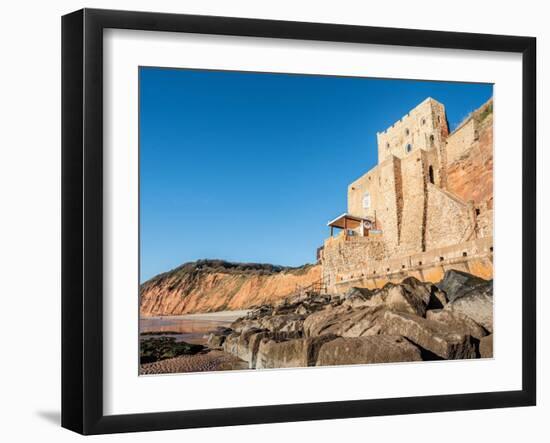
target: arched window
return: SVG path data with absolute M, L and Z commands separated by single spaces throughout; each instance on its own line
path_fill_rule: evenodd
M 405 135 L 407 135 L 407 137 L 410 133 L 409 129 L 407 127 L 405 130 Z
M 434 134 L 430 135 L 429 139 L 430 143 L 430 147 L 433 147 L 434 145 L 434 135 L 432 135 Z
M 386 148 L 389 149 L 390 148 L 390 144 L 388 141 L 386 144 Z
M 426 121 L 426 119 L 424 118 L 422 118 L 421 123 L 423 125 L 425 125 Z
M 363 208 L 365 209 L 369 209 L 371 205 L 371 198 L 369 192 L 365 192 L 363 196 Z
M 411 152 L 412 148 L 412 146 L 410 143 L 406 145 L 406 151 L 407 153 Z
M 434 184 L 435 183 L 434 178 L 434 173 L 432 165 L 430 165 L 429 168 L 429 179 L 430 183 Z

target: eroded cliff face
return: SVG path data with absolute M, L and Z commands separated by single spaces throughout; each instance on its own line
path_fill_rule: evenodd
M 297 268 L 287 268 L 269 265 L 255 264 L 242 264 L 211 260 L 203 260 L 183 265 L 171 271 L 157 276 L 142 284 L 140 288 L 140 316 L 180 315 L 192 313 L 247 309 L 258 305 L 274 303 L 294 293 L 298 285 L 306 286 L 321 279 L 320 265 L 307 265 Z
M 473 142 L 467 146 L 462 155 L 448 166 L 447 177 L 447 189 L 466 201 L 473 201 L 475 205 L 488 204 L 492 208 L 493 190 L 493 104 L 492 100 L 474 112 L 471 118 L 475 124 L 476 131 Z

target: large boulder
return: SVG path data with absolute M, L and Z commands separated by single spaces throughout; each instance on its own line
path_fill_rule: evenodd
M 445 272 L 444 277 L 436 286 L 441 290 L 445 292 L 449 303 L 461 297 L 474 288 L 480 285 L 484 285 L 488 283 L 488 281 L 474 275 L 462 271 L 454 270 L 449 270 Z
M 208 335 L 207 343 L 210 348 L 221 348 L 227 336 L 231 334 L 234 331 L 230 328 L 222 327 L 218 327 Z
M 323 335 L 335 335 L 347 337 L 357 337 L 367 335 L 375 335 L 380 333 L 382 325 L 383 316 L 386 309 L 383 305 L 378 306 L 369 306 L 353 309 L 345 306 L 333 308 L 329 308 L 311 315 L 306 318 L 303 325 L 305 337 L 313 337 Z
M 428 358 L 438 357 L 444 359 L 465 359 L 477 357 L 477 350 L 476 346 L 477 340 L 470 335 L 461 333 L 461 331 L 454 331 L 449 329 L 448 325 L 441 322 L 430 320 L 404 312 L 398 312 L 389 310 L 384 313 L 383 324 L 381 330 L 383 334 L 392 335 L 400 335 L 405 337 L 418 346 L 429 352 L 423 354 L 423 357 Z
M 429 310 L 426 315 L 426 319 L 435 321 L 441 323 L 451 332 L 466 335 L 470 335 L 479 340 L 489 334 L 483 327 L 469 317 L 461 313 L 448 310 Z
M 471 318 L 491 333 L 493 332 L 493 288 L 492 281 L 486 281 L 485 283 L 478 285 L 463 293 L 445 306 L 445 310 L 463 314 Z
M 267 316 L 259 319 L 259 327 L 262 329 L 266 329 L 272 332 L 291 332 L 302 331 L 303 327 L 303 323 L 305 316 L 296 314 L 289 314 L 285 315 L 277 315 Z
M 231 325 L 231 329 L 237 333 L 241 333 L 249 330 L 260 329 L 260 317 L 250 317 L 242 317 L 234 321 Z
M 323 344 L 320 348 L 317 359 L 316 366 L 322 366 L 360 364 L 402 362 L 418 361 L 422 360 L 420 349 L 401 336 L 379 335 L 375 336 L 371 336 L 348 338 L 340 337 Z
M 259 329 L 248 329 L 241 333 L 232 333 L 227 336 L 223 344 L 224 351 L 232 354 L 247 362 L 252 360 L 254 353 L 253 338 L 259 334 L 265 334 L 267 331 Z
M 434 285 L 430 283 L 422 282 L 413 277 L 409 277 L 400 284 L 387 283 L 383 288 L 373 291 L 363 288 L 352 288 L 348 291 L 344 302 L 344 306 L 348 306 L 353 308 L 378 306 L 383 305 L 390 309 L 403 312 L 408 312 L 415 315 L 424 316 L 427 309 L 442 308 L 447 302 L 445 294 Z
M 301 337 L 301 332 L 271 332 L 271 331 L 255 329 L 256 330 L 248 330 L 242 333 L 233 333 L 227 336 L 223 346 L 223 350 L 236 356 L 242 360 L 248 362 L 251 369 L 255 368 L 259 350 L 262 340 L 285 341 L 296 339 Z
M 373 306 L 382 303 L 383 301 L 381 294 L 377 297 L 375 297 L 375 291 L 372 291 L 366 288 L 356 287 L 351 287 L 345 294 L 343 297 L 343 305 L 352 307 Z
M 420 316 L 424 316 L 430 300 L 430 291 L 423 285 L 416 285 L 403 284 L 390 287 L 387 291 L 385 302 L 386 307 L 393 310 L 409 313 Z
M 316 361 L 319 350 L 323 344 L 335 338 L 335 336 L 325 335 L 320 337 L 293 339 L 284 339 L 274 336 L 266 336 L 260 340 L 256 359 L 254 361 L 256 369 L 267 368 L 285 368 L 314 366 Z

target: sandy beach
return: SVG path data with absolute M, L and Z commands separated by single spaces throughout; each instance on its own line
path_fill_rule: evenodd
M 171 373 L 182 373 L 233 370 L 237 370 L 248 369 L 248 364 L 244 361 L 232 355 L 220 350 L 209 350 L 204 353 L 183 356 L 140 365 L 140 375 L 168 374 Z
M 148 333 L 141 338 L 159 337 L 163 336 L 172 337 L 178 342 L 182 341 L 206 346 L 208 334 L 220 327 L 229 327 L 233 321 L 248 314 L 249 310 L 240 310 L 238 311 L 224 311 L 209 313 L 188 314 L 179 316 L 169 316 L 141 317 L 140 322 L 140 333 Z M 242 360 L 230 354 L 218 349 L 207 349 L 195 355 L 185 355 L 140 365 L 140 375 L 217 371 L 241 369 L 248 369 L 248 364 Z

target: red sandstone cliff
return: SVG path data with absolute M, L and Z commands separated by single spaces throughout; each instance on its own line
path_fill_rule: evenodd
M 178 315 L 191 313 L 246 309 L 265 303 L 271 304 L 293 293 L 297 285 L 306 286 L 320 279 L 321 271 L 319 265 L 307 265 L 297 268 L 288 268 L 269 265 L 231 263 L 215 260 L 203 260 L 183 265 L 173 270 L 155 277 L 142 284 L 140 288 L 140 316 Z
M 475 139 L 466 149 L 462 155 L 448 166 L 447 175 L 447 184 L 448 190 L 456 194 L 465 201 L 473 200 L 476 206 L 487 202 L 492 208 L 493 190 L 493 103 L 491 99 L 490 101 L 478 109 L 468 118 L 474 120 L 476 131 Z

